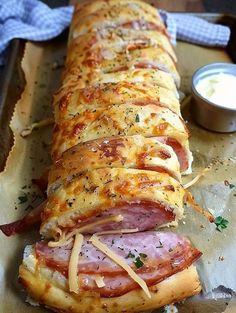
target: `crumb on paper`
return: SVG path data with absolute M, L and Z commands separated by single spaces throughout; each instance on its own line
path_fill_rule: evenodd
M 214 215 L 215 211 L 213 209 L 209 208 L 208 207 L 208 211 L 212 214 Z
M 52 63 L 52 69 L 56 69 L 58 66 L 58 61 L 57 63 L 56 61 Z
M 34 129 L 37 129 L 54 124 L 54 118 L 50 117 L 51 118 L 46 118 L 38 122 L 33 123 L 27 127 L 23 129 L 20 133 L 20 135 L 24 138 L 30 135 Z
M 52 69 L 53 70 L 54 70 L 64 67 L 64 63 L 60 63 L 56 61 L 54 62 L 53 62 L 51 67 Z
M 39 303 L 33 299 L 28 295 L 27 294 L 26 302 L 35 307 L 39 306 Z
M 167 304 L 164 308 L 164 312 L 162 313 L 178 313 L 178 310 L 176 306 L 172 304 L 168 305 Z

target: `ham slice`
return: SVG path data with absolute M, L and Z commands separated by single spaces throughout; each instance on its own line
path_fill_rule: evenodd
M 46 207 L 42 215 L 42 223 L 40 232 L 45 237 L 57 238 L 58 228 L 63 231 L 68 231 L 81 226 L 81 223 L 87 223 L 92 222 L 92 218 L 99 218 L 105 214 L 120 215 L 124 216 L 121 227 L 126 227 L 123 223 L 128 223 L 132 227 L 137 227 L 147 231 L 156 226 L 164 225 L 172 221 L 178 222 L 183 216 L 183 204 L 186 192 L 179 182 L 165 173 L 160 173 L 147 170 L 120 168 L 111 168 L 107 167 L 105 168 L 88 170 L 74 177 L 70 181 L 66 181 L 58 188 L 50 193 Z M 117 222 L 117 227 L 121 226 Z
M 22 219 L 6 224 L 2 225 L 0 225 L 0 229 L 6 236 L 10 236 L 15 235 L 15 234 L 24 232 L 40 224 L 41 220 L 41 214 L 46 204 L 46 201 L 45 201 L 31 211 L 26 214 Z
M 121 258 L 146 282 L 149 287 L 180 271 L 191 265 L 194 261 L 200 257 L 201 253 L 191 245 L 190 241 L 182 236 L 171 232 L 148 232 L 118 235 L 104 235 L 100 236 L 100 241 L 106 245 Z M 121 295 L 129 291 L 139 287 L 124 270 L 107 256 L 93 246 L 89 241 L 89 237 L 85 237 L 80 254 L 78 269 L 79 287 L 84 290 L 91 290 L 98 291 L 103 297 L 111 297 Z M 72 244 L 58 248 L 49 248 L 46 242 L 43 241 L 36 244 L 35 248 L 36 256 L 40 263 L 60 272 L 67 277 L 69 260 L 72 248 Z M 101 288 L 96 287 L 94 275 L 100 275 L 104 277 L 105 286 Z
M 187 170 L 189 166 L 189 158 L 187 153 L 183 146 L 175 139 L 167 136 L 163 136 L 161 137 L 154 137 L 157 139 L 162 143 L 163 143 L 172 147 L 178 158 L 180 165 L 181 172 L 183 172 Z
M 175 220 L 175 214 L 171 209 L 160 203 L 156 203 L 151 201 L 144 201 L 139 200 L 139 201 L 131 203 L 121 203 L 110 209 L 101 213 L 94 218 L 89 218 L 85 220 L 84 219 L 82 223 L 78 223 L 77 227 L 82 227 L 88 224 L 99 220 L 109 216 L 122 215 L 123 219 L 121 222 L 115 222 L 98 226 L 85 233 L 92 233 L 104 231 L 108 230 L 125 229 L 133 229 L 137 228 L 139 231 L 143 231 L 153 229 L 156 227 L 159 227 Z
M 166 29 L 160 24 L 156 24 L 152 22 L 148 22 L 143 20 L 135 20 L 133 21 L 132 21 L 124 23 L 121 25 L 120 26 L 124 28 L 130 28 L 136 30 L 155 30 L 160 32 L 167 36 L 169 39 L 169 35 Z

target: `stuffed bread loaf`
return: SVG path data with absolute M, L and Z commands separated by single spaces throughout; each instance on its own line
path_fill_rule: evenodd
M 53 164 L 49 173 L 47 204 L 43 212 L 40 233 L 46 240 L 26 248 L 23 262 L 20 268 L 20 281 L 33 299 L 57 312 L 79 313 L 104 312 L 140 312 L 178 301 L 200 292 L 201 288 L 196 269 L 192 263 L 202 255 L 185 237 L 169 232 L 158 232 L 153 230 L 168 225 L 176 225 L 183 216 L 183 205 L 185 201 L 185 191 L 181 183 L 181 174 L 188 174 L 191 170 L 192 157 L 188 144 L 189 133 L 181 116 L 177 88 L 181 82 L 176 67 L 176 57 L 169 40 L 168 34 L 156 9 L 139 0 L 95 0 L 76 6 L 71 28 L 62 86 L 54 97 L 55 122 L 52 151 Z

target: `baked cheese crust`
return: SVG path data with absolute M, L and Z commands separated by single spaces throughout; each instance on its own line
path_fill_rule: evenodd
M 60 186 L 48 197 L 48 201 L 42 217 L 41 234 L 46 237 L 55 237 L 59 228 L 73 228 L 78 224 L 78 220 L 82 220 L 100 213 L 106 210 L 110 210 L 117 205 L 123 205 L 123 203 L 137 203 L 141 201 L 151 201 L 163 204 L 170 208 L 176 214 L 176 221 L 183 216 L 183 204 L 185 195 L 185 191 L 180 183 L 165 173 L 133 169 L 115 168 L 102 168 L 87 171 L 78 175 L 67 181 Z

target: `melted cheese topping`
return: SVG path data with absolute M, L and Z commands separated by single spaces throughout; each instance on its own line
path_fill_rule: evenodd
M 59 247 L 61 247 L 69 244 L 73 239 L 73 237 L 72 237 L 68 239 L 67 238 L 65 232 L 61 232 L 63 233 L 61 234 L 58 241 L 50 241 L 48 242 L 48 246 L 52 248 Z
M 120 229 L 105 231 L 101 232 L 97 232 L 96 235 L 101 235 L 114 234 L 118 234 L 133 233 L 137 232 L 140 230 L 137 228 L 133 228 L 135 229 Z
M 75 236 L 74 244 L 72 249 L 70 258 L 69 263 L 68 274 L 69 290 L 72 292 L 77 293 L 79 292 L 78 283 L 78 272 L 77 267 L 78 269 L 79 253 L 80 253 L 83 241 L 83 235 L 78 233 Z
M 98 288 L 100 288 L 105 287 L 104 278 L 104 276 L 99 275 L 95 275 L 95 277 L 94 278 Z
M 186 202 L 190 204 L 192 208 L 196 211 L 201 214 L 208 219 L 210 223 L 214 222 L 215 219 L 213 215 L 209 212 L 208 212 L 203 208 L 198 205 L 195 201 L 192 195 L 189 191 L 186 191 Z
M 54 124 L 55 122 L 54 118 L 48 118 L 44 119 L 38 122 L 34 123 L 33 123 L 21 131 L 20 135 L 23 137 L 25 137 L 29 136 L 32 132 L 33 130 L 37 128 L 37 129 L 50 125 Z
M 121 215 L 115 215 L 113 216 L 107 217 L 102 219 L 98 221 L 93 222 L 75 230 L 75 232 L 78 232 L 82 233 L 91 229 L 94 227 L 98 226 L 112 222 L 121 222 L 123 220 L 123 216 Z
M 205 173 L 209 171 L 210 170 L 207 166 L 207 168 L 204 168 L 197 176 L 187 183 L 183 185 L 184 189 L 186 189 L 190 187 L 199 181 L 199 179 L 205 175 Z
M 102 243 L 96 235 L 93 235 L 90 239 L 91 243 L 105 254 L 112 260 L 125 270 L 129 275 L 143 290 L 149 299 L 150 297 L 151 299 L 151 295 L 145 281 L 139 277 L 127 263 L 121 258 L 111 250 L 104 244 Z
M 83 233 L 89 230 L 94 228 L 94 227 L 98 226 L 112 222 L 120 222 L 123 220 L 123 216 L 121 215 L 113 215 L 115 216 L 106 217 L 98 221 L 96 221 L 76 229 L 72 231 L 67 234 L 64 232 L 59 233 L 60 236 L 58 241 L 54 242 L 55 241 L 49 241 L 48 244 L 49 247 L 60 247 L 64 246 L 68 244 L 72 241 L 74 236 L 79 233 Z

